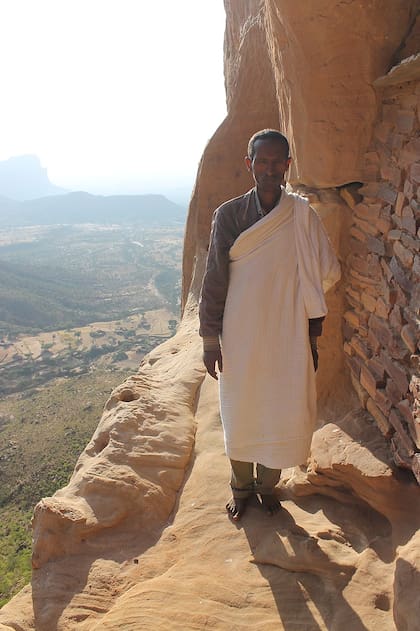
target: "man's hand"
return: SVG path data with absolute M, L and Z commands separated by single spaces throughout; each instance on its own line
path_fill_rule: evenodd
M 216 372 L 216 364 L 217 364 L 219 372 L 222 372 L 223 368 L 222 355 L 220 348 L 216 350 L 205 350 L 203 353 L 203 361 L 208 372 L 214 379 L 219 380 Z

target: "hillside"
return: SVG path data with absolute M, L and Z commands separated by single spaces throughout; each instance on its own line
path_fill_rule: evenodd
M 182 224 L 147 226 L 140 224 L 111 225 L 84 224 L 69 226 L 43 226 L 0 230 L 0 337 L 13 333 L 47 330 L 84 325 L 90 322 L 115 319 L 146 309 L 168 307 L 175 312 L 179 310 L 180 264 L 183 230 Z
M 84 285 L 89 282 L 89 278 L 85 278 L 81 287 L 70 283 L 70 278 L 57 278 L 56 270 L 28 269 L 25 265 L 0 261 L 0 331 L 12 330 L 16 327 L 37 328 L 57 328 L 62 325 L 66 326 L 78 316 L 79 321 L 83 321 L 84 317 L 85 290 Z
M 126 195 L 106 196 L 94 195 L 84 192 L 74 192 L 65 194 L 39 198 L 20 202 L 0 197 L 0 225 L 4 227 L 19 226 L 93 223 L 94 224 L 139 223 L 146 225 L 156 225 L 169 222 L 173 223 L 185 221 L 186 210 L 168 199 L 162 195 Z

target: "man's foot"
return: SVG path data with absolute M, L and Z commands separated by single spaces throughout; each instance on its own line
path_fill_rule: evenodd
M 263 508 L 267 513 L 268 515 L 272 516 L 276 513 L 281 509 L 281 504 L 278 498 L 275 494 L 265 494 L 260 496 L 261 498 L 261 504 Z
M 226 506 L 226 510 L 228 511 L 229 515 L 233 521 L 239 521 L 242 516 L 245 512 L 249 497 L 237 498 L 233 497 Z

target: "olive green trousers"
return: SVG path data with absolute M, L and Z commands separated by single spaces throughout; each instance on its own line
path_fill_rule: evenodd
M 257 463 L 255 466 L 255 475 L 254 472 L 254 463 L 230 460 L 231 466 L 231 486 L 234 497 L 240 499 L 256 493 L 263 495 L 270 495 L 274 493 L 274 489 L 276 485 L 280 480 L 281 470 L 269 468 Z

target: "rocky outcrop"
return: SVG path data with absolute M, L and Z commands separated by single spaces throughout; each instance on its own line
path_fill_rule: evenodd
M 393 185 L 402 207 L 396 212 L 396 199 L 378 198 L 379 191 L 391 190 L 396 165 L 418 132 L 418 92 L 410 91 L 408 101 L 398 101 L 406 91 L 374 83 L 415 46 L 418 2 L 407 0 L 390 3 L 385 13 L 382 2 L 357 3 L 326 0 L 302 6 L 292 0 L 226 1 L 227 24 L 225 50 L 228 115 L 204 151 L 189 214 L 184 253 L 183 321 L 177 336 L 152 352 L 135 376 L 114 391 L 93 439 L 80 459 L 69 486 L 37 506 L 34 519 L 34 569 L 32 591 L 25 590 L 0 612 L 0 629 L 76 630 L 244 628 L 373 631 L 414 631 L 418 628 L 420 490 L 411 471 L 397 466 L 393 458 L 397 436 L 408 437 L 414 456 L 415 440 L 404 410 L 416 410 L 417 385 L 411 343 L 417 233 L 412 232 L 418 198 L 416 153 L 409 165 L 400 166 L 400 181 Z M 197 303 L 213 209 L 223 200 L 243 192 L 251 183 L 242 165 L 248 138 L 257 128 L 280 127 L 290 136 L 294 157 L 292 185 L 306 193 L 322 217 L 337 250 L 345 272 L 341 286 L 328 296 L 329 314 L 321 348 L 319 429 L 315 432 L 308 466 L 283 472 L 280 488 L 283 510 L 275 519 L 265 515 L 255 504 L 237 527 L 226 518 L 228 466 L 223 450 L 215 381 L 204 377 L 197 331 Z M 396 428 L 378 404 L 391 390 L 393 380 L 401 388 L 392 407 L 401 425 Z M 374 350 L 367 347 L 376 323 L 384 324 L 391 337 L 382 336 Z M 376 355 L 383 364 L 383 381 L 368 381 Z M 378 295 L 378 287 L 396 295 L 393 303 Z M 405 61 L 391 75 L 400 84 Z M 394 134 L 400 136 L 401 146 L 387 145 Z M 411 198 L 401 183 L 408 179 L 412 186 Z M 370 154 L 371 169 L 367 175 L 364 157 Z M 392 355 L 394 347 L 404 349 L 403 357 Z M 364 301 L 358 284 L 365 277 Z M 356 242 L 367 249 L 355 251 Z

